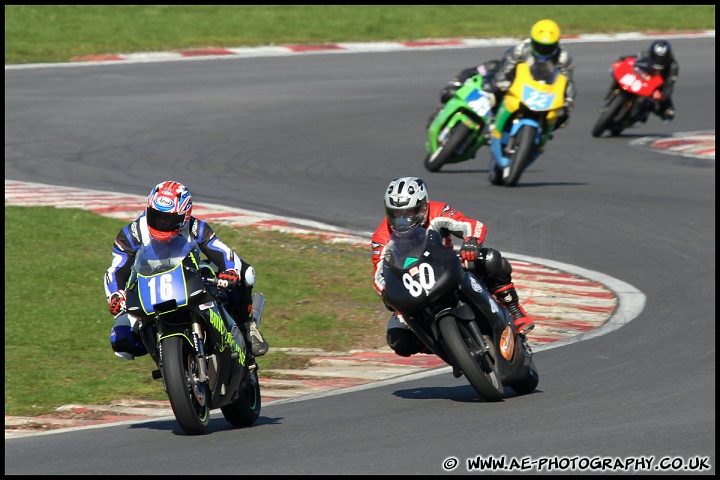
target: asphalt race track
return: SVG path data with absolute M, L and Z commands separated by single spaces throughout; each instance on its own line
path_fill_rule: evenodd
M 405 474 L 486 473 L 467 461 L 479 458 L 517 459 L 521 466 L 505 473 L 544 468 L 546 472 L 611 473 L 715 473 L 715 159 L 648 149 L 644 137 L 715 131 L 715 37 L 672 39 L 680 65 L 680 78 L 674 97 L 678 116 L 668 125 L 656 118 L 615 138 L 593 138 L 590 133 L 609 82 L 608 66 L 618 55 L 634 53 L 650 44 L 648 39 L 570 43 L 579 93 L 569 126 L 555 134 L 541 158 L 524 173 L 517 188 L 492 187 L 485 178 L 490 152 L 482 149 L 477 159 L 428 173 L 423 166 L 426 119 L 437 106 L 439 89 L 460 69 L 500 55 L 507 46 L 215 59 L 187 61 L 5 69 L 5 179 L 143 195 L 157 182 L 171 178 L 189 185 L 196 201 L 321 222 L 360 232 L 371 232 L 383 216 L 382 196 L 390 178 L 416 174 L 428 180 L 431 198 L 446 201 L 489 225 L 488 245 L 513 254 L 538 257 L 603 273 L 633 286 L 647 296 L 644 310 L 628 324 L 610 333 L 535 354 L 541 382 L 535 393 L 492 404 L 481 402 L 465 380 L 446 375 L 428 376 L 345 394 L 264 406 L 259 421 L 249 429 L 231 429 L 221 417 L 213 418 L 209 435 L 186 437 L 172 419 L 6 440 L 5 474 Z

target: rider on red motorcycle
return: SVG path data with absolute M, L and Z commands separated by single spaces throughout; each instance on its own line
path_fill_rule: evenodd
M 673 120 L 675 116 L 675 111 L 671 96 L 678 77 L 679 69 L 678 63 L 675 59 L 670 43 L 666 40 L 656 40 L 651 43 L 650 48 L 635 55 L 636 59 L 636 65 L 641 68 L 659 74 L 663 79 L 663 85 L 653 98 L 654 105 L 653 112 L 665 122 L 669 122 Z M 633 57 L 633 55 L 626 55 L 618 58 L 618 60 L 622 60 Z M 611 92 L 618 88 L 614 81 L 610 89 Z M 641 120 L 643 122 L 647 121 L 648 111 Z

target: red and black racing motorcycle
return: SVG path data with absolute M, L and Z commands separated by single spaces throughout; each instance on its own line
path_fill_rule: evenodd
M 653 109 L 654 102 L 663 99 L 660 90 L 664 82 L 663 78 L 648 64 L 641 62 L 635 57 L 628 57 L 612 63 L 610 73 L 613 78 L 613 86 L 606 97 L 600 110 L 600 115 L 592 130 L 593 137 L 600 137 L 607 129 L 612 136 L 618 136 L 624 130 L 639 122 L 645 122 Z

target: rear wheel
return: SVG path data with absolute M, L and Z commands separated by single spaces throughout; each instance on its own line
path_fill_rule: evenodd
M 182 336 L 172 336 L 162 340 L 162 374 L 167 390 L 168 397 L 175 417 L 183 430 L 189 435 L 199 435 L 205 433 L 209 424 L 210 412 L 209 404 L 210 400 L 207 383 L 200 383 L 198 379 L 198 361 L 194 350 Z
M 235 426 L 246 427 L 251 425 L 258 419 L 261 408 L 261 399 L 260 386 L 257 373 L 257 368 L 253 368 L 249 373 L 250 377 L 248 383 L 240 393 L 239 398 L 233 403 L 221 408 L 222 414 L 229 423 Z
M 436 172 L 440 170 L 442 166 L 449 162 L 455 155 L 459 147 L 464 144 L 471 133 L 471 129 L 461 122 L 458 122 L 450 131 L 445 142 L 439 146 L 437 150 L 431 154 L 427 155 L 424 161 L 424 165 L 427 170 L 431 172 Z
M 623 106 L 625 99 L 624 94 L 617 94 L 610 102 L 607 106 L 601 109 L 601 113 L 592 131 L 593 137 L 600 137 L 605 130 L 610 130 L 613 135 L 617 135 L 623 130 L 616 123 L 616 117 Z
M 443 337 L 444 346 L 455 366 L 460 369 L 471 385 L 485 401 L 494 402 L 502 400 L 503 392 L 503 386 L 495 366 L 495 361 L 490 352 L 481 345 L 482 339 L 477 339 L 462 321 L 458 321 L 454 316 L 446 316 L 440 320 L 439 327 Z

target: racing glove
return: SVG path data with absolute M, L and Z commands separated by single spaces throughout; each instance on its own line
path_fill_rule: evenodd
M 218 280 L 219 278 L 218 286 L 228 289 L 232 289 L 236 286 L 240 279 L 240 273 L 235 269 L 228 269 L 218 274 Z
M 112 293 L 108 299 L 110 313 L 114 316 L 118 315 L 126 310 L 126 296 L 124 290 L 119 290 L 119 291 Z
M 471 263 L 477 261 L 480 256 L 481 245 L 476 237 L 467 237 L 464 241 L 462 247 L 461 245 L 460 254 L 461 258 L 466 268 L 470 268 L 472 267 Z

